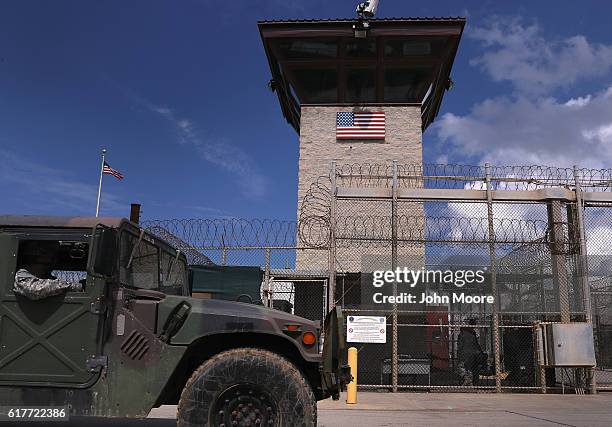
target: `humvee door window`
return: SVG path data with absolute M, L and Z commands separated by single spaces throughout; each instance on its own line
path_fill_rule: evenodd
M 122 284 L 131 287 L 147 289 L 159 289 L 159 257 L 157 247 L 150 243 L 146 239 L 127 233 L 123 233 L 121 240 L 121 257 L 120 280 Z
M 87 276 L 87 265 L 89 249 L 89 244 L 84 242 L 59 241 L 59 250 L 57 255 L 56 262 L 53 266 L 52 276 L 70 282 L 80 282 L 85 280 Z
M 32 273 L 38 276 L 51 276 L 69 281 L 78 281 L 86 277 L 87 263 L 89 246 L 86 242 L 72 241 L 44 240 L 21 240 L 17 261 L 17 269 L 36 269 Z
M 17 271 L 15 277 L 14 292 L 31 299 L 41 299 L 59 294 L 65 291 L 82 291 L 85 286 L 88 252 L 88 243 L 79 241 L 41 240 L 20 240 L 17 260 Z

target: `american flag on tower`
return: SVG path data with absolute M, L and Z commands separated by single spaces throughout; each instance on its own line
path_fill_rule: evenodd
M 123 180 L 124 176 L 118 171 L 110 167 L 110 165 L 106 162 L 104 162 L 103 169 L 103 173 L 112 175 L 119 180 Z
M 336 135 L 337 139 L 385 139 L 385 112 L 337 112 Z

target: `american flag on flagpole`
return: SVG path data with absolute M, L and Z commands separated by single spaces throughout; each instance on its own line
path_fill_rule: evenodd
M 123 180 L 124 176 L 118 171 L 110 167 L 110 166 L 105 160 L 103 167 L 103 173 L 112 175 L 119 180 Z
M 337 112 L 336 135 L 337 139 L 385 139 L 385 112 Z

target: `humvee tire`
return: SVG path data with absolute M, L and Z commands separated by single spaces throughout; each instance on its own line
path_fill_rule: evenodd
M 307 427 L 316 426 L 317 412 L 316 400 L 310 386 L 296 367 L 283 357 L 269 351 L 252 348 L 239 348 L 220 353 L 202 364 L 192 375 L 185 385 L 179 401 L 177 426 L 182 427 L 221 426 L 302 426 Z

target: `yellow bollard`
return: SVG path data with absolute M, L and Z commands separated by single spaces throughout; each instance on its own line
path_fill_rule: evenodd
M 357 356 L 358 352 L 356 347 L 352 347 L 348 349 L 348 364 L 350 368 L 350 373 L 353 377 L 351 382 L 347 386 L 347 397 L 346 404 L 357 404 Z

